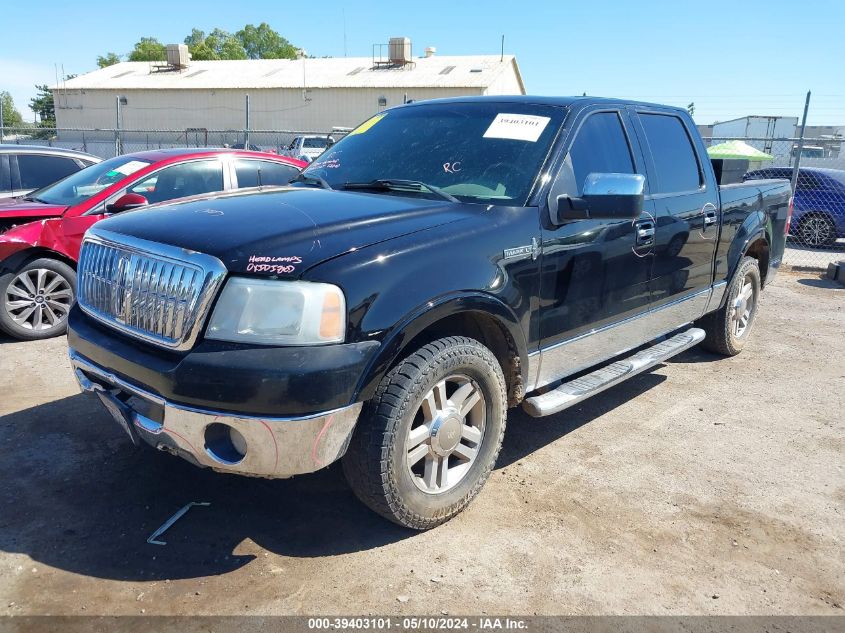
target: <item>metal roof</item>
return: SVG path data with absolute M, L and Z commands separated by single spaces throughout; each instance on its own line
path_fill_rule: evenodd
M 286 60 L 243 60 L 193 61 L 183 70 L 161 70 L 162 62 L 123 62 L 84 74 L 56 85 L 51 89 L 84 90 L 207 89 L 340 88 L 486 88 L 503 73 L 513 72 L 524 92 L 523 83 L 514 55 L 443 56 L 435 55 L 431 57 L 415 58 L 412 63 L 403 67 L 375 68 L 371 57 Z

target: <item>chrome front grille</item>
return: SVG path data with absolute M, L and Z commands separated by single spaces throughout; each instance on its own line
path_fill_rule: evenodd
M 226 269 L 219 260 L 211 256 L 92 228 L 86 235 L 80 254 L 77 285 L 77 299 L 82 310 L 105 324 L 130 335 L 167 348 L 182 350 L 192 346 L 205 319 L 209 306 L 225 276 Z

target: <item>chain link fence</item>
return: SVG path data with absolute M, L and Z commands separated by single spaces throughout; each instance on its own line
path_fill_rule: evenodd
M 803 138 L 796 138 L 740 137 L 704 137 L 707 147 L 738 140 L 765 155 L 745 161 L 731 161 L 729 174 L 723 172 L 723 182 L 726 176 L 738 182 L 748 179 L 773 178 L 792 179 L 793 169 L 798 161 L 799 169 L 794 198 L 794 212 L 783 264 L 790 267 L 825 270 L 830 263 L 845 260 L 845 140 L 838 138 Z M 32 144 L 80 150 L 105 158 L 121 154 L 149 150 L 183 147 L 220 147 L 245 148 L 299 157 L 291 145 L 296 137 L 308 136 L 331 137 L 336 141 L 348 133 L 347 129 L 306 131 L 292 130 L 215 130 L 200 128 L 173 130 L 6 128 L 3 143 Z
M 318 130 L 248 130 L 241 129 L 219 130 L 200 128 L 189 128 L 182 130 L 83 129 L 62 128 L 5 128 L 3 143 L 38 145 L 83 151 L 107 159 L 117 155 L 150 150 L 188 147 L 249 149 L 293 156 L 292 143 L 296 137 L 314 136 L 339 140 L 347 133 L 348 129 Z
M 845 139 L 828 137 L 816 138 L 800 138 L 728 137 L 708 137 L 703 140 L 710 147 L 733 141 L 739 141 L 764 154 L 756 159 L 731 161 L 729 178 L 737 181 L 766 178 L 783 178 L 792 180 L 794 168 L 798 162 L 798 174 L 794 195 L 794 210 L 783 263 L 789 267 L 809 269 L 826 269 L 830 263 L 845 260 Z

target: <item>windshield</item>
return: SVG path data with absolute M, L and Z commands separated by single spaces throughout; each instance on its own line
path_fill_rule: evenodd
M 313 137 L 311 138 L 305 138 L 303 142 L 303 148 L 326 148 L 328 144 L 326 137 Z
M 340 189 L 351 183 L 366 183 L 378 180 L 399 180 L 420 182 L 467 202 L 525 205 L 532 186 L 566 114 L 566 109 L 561 107 L 499 102 L 454 102 L 424 104 L 402 107 L 376 115 L 361 125 L 325 152 L 304 171 L 305 176 L 320 177 L 333 188 Z
M 83 169 L 55 183 L 29 194 L 28 198 L 43 203 L 68 206 L 77 204 L 85 201 L 104 189 L 124 179 L 128 176 L 151 164 L 151 161 L 134 158 L 130 156 L 119 156 Z

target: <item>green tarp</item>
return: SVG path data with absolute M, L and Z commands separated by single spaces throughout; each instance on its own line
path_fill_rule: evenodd
M 736 140 L 732 140 L 708 147 L 707 152 L 711 159 L 734 159 L 754 161 L 762 161 L 773 160 L 773 156 L 758 150 L 745 142 Z

